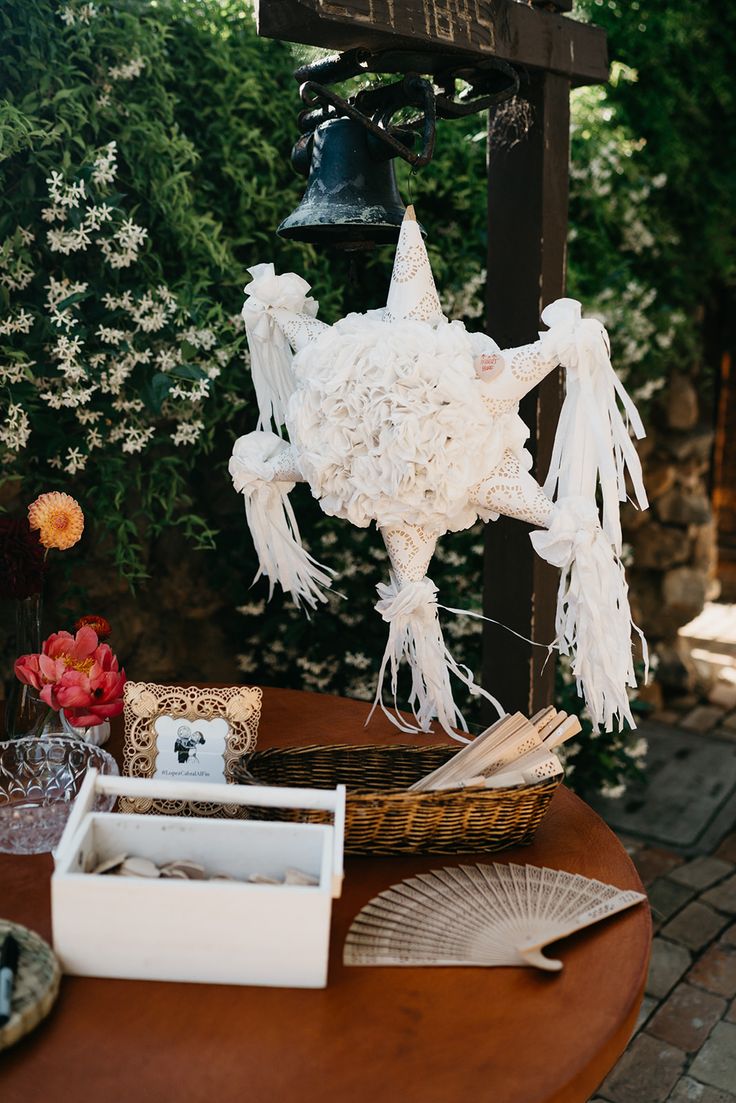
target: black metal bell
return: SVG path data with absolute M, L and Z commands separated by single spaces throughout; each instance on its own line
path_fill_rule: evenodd
M 307 188 L 299 205 L 279 226 L 278 233 L 285 238 L 348 248 L 362 248 L 396 241 L 405 211 L 397 186 L 391 150 L 378 140 L 359 122 L 343 117 L 329 120 L 319 125 L 312 136 L 298 144 L 292 157 L 296 168 L 304 167 L 311 146 Z

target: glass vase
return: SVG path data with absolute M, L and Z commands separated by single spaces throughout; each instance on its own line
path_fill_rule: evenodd
M 8 697 L 6 711 L 5 738 L 14 739 L 29 735 L 46 714 L 48 707 L 39 699 L 35 690 L 14 678 Z M 41 616 L 42 602 L 41 593 L 16 600 L 15 617 L 16 622 L 15 651 L 16 658 L 28 654 L 38 654 L 41 650 Z
M 23 734 L 27 737 L 46 738 L 65 736 L 72 736 L 76 738 L 76 731 L 69 723 L 62 710 L 58 711 L 53 709 L 36 696 L 36 691 L 30 687 L 26 687 L 29 691 L 29 696 L 32 700 L 32 706 L 35 710 L 35 716 L 32 726 Z
M 101 747 L 110 736 L 110 723 L 106 720 L 95 726 L 85 727 L 75 726 L 69 719 L 63 709 L 54 710 L 39 698 L 31 687 L 23 687 L 29 690 L 27 712 L 33 715 L 33 720 L 29 729 L 22 733 L 18 733 L 14 738 L 31 737 L 46 739 L 54 737 L 67 737 Z

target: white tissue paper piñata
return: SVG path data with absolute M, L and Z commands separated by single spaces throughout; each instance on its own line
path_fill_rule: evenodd
M 561 570 L 554 646 L 567 657 L 595 725 L 633 724 L 626 688 L 636 686 L 632 650 L 632 622 L 621 555 L 619 503 L 627 498 L 625 477 L 628 470 L 637 506 L 647 508 L 640 464 L 629 434 L 644 435 L 641 419 L 610 364 L 607 333 L 599 321 L 583 319 L 578 301 L 560 298 L 541 314 L 547 330 L 530 345 L 502 351 L 490 337 L 444 318 L 418 224 L 410 207 L 401 228 L 386 309 L 350 315 L 330 327 L 316 318 L 318 306 L 304 280 L 293 273 L 277 276 L 271 263 L 252 267 L 243 310 L 260 417 L 257 430 L 236 440 L 229 468 L 236 490 L 244 494 L 246 514 L 264 576 L 290 593 L 296 603 L 315 608 L 331 584 L 331 571 L 305 551 L 288 497 L 296 482 L 307 482 L 324 512 L 363 527 L 376 522 L 391 560 L 390 582 L 378 585 L 377 610 L 389 627 L 374 706 L 381 703 L 384 678 L 389 670 L 395 706 L 399 663 L 410 665 L 413 726 L 396 712 L 387 714 L 402 731 L 427 731 L 434 717 L 456 739 L 455 727 L 468 730 L 452 696 L 450 674 L 504 710 L 449 653 L 442 636 L 436 587 L 426 574 L 439 537 L 506 514 L 537 526 L 529 536 L 538 555 Z M 517 411 L 520 399 L 560 364 L 566 369 L 566 391 L 549 472 L 542 488 L 530 474 L 531 456 L 524 446 L 530 432 Z

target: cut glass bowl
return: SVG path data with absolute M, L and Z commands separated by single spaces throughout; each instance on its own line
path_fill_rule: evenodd
M 72 806 L 88 768 L 93 767 L 103 774 L 119 775 L 118 766 L 110 754 L 98 747 L 80 740 L 60 736 L 45 738 L 28 737 L 0 743 L 0 853 L 32 854 L 50 851 L 58 844 Z M 116 797 L 98 795 L 94 808 L 99 811 L 110 811 Z

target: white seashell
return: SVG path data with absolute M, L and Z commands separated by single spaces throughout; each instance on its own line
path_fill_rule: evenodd
M 160 872 L 156 864 L 147 858 L 135 856 L 125 858 L 119 870 L 119 875 L 132 877 L 157 878 L 160 876 Z
M 90 872 L 93 874 L 99 875 L 114 872 L 126 860 L 127 856 L 124 852 L 112 858 L 104 859 L 97 864 Z
M 163 876 L 171 875 L 176 876 L 182 875 L 191 880 L 202 880 L 206 879 L 205 868 L 200 864 L 192 860 L 186 859 L 179 859 L 168 862 L 161 866 L 161 872 Z
M 304 872 L 298 869 L 292 868 L 288 868 L 285 873 L 284 883 L 291 885 L 304 885 L 315 886 L 319 884 L 319 880 L 311 875 Z
M 280 879 L 272 877 L 268 875 L 259 873 L 252 873 L 247 879 L 249 883 L 260 884 L 269 884 L 274 885 L 283 883 Z

